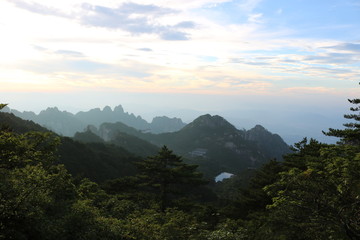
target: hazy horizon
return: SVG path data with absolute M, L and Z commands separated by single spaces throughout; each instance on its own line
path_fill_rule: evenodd
M 237 98 L 228 98 L 228 106 L 220 109 L 216 100 L 210 96 L 205 97 L 201 96 L 202 104 L 192 105 L 188 105 L 180 104 L 171 106 L 172 102 L 167 102 L 162 105 L 160 96 L 158 102 L 154 102 L 154 97 L 151 102 L 144 103 L 131 101 L 121 101 L 124 99 L 115 97 L 111 99 L 109 95 L 99 103 L 98 98 L 92 98 L 92 101 L 70 103 L 74 97 L 69 97 L 67 101 L 56 102 L 56 97 L 54 102 L 49 103 L 49 101 L 38 103 L 30 99 L 27 102 L 29 108 L 22 109 L 17 107 L 24 104 L 20 99 L 16 104 L 9 103 L 9 108 L 21 111 L 32 111 L 38 114 L 41 110 L 45 110 L 49 107 L 56 107 L 61 111 L 66 111 L 74 114 L 81 111 L 88 111 L 94 108 L 98 108 L 102 109 L 106 106 L 113 108 L 121 104 L 125 112 L 139 116 L 149 122 L 156 116 L 164 116 L 181 118 L 185 123 L 189 123 L 199 116 L 204 114 L 219 115 L 223 117 L 239 129 L 244 129 L 248 130 L 258 124 L 260 124 L 273 133 L 279 134 L 289 145 L 301 140 L 303 137 L 314 138 L 322 142 L 333 143 L 337 140 L 323 135 L 322 131 L 330 128 L 343 128 L 342 124 L 346 122 L 342 115 L 349 112 L 349 105 L 346 99 L 330 99 L 318 97 L 318 102 L 323 104 L 321 107 L 315 106 L 310 107 L 310 105 L 293 99 L 283 103 L 279 103 L 275 106 L 264 99 L 257 99 L 264 102 L 262 103 L 254 101 L 250 98 L 241 99 Z M 179 96 L 172 99 L 176 102 L 186 96 Z M 43 99 L 52 99 L 49 95 Z M 78 96 L 78 99 L 88 99 L 86 98 Z M 196 106 L 201 106 L 204 108 L 196 108 Z M 32 107 L 36 105 L 36 109 Z
M 9 104 L 10 108 L 37 112 L 55 106 L 73 113 L 98 107 L 122 105 L 125 110 L 148 119 L 163 114 L 172 117 L 179 117 L 189 123 L 197 114 L 208 113 L 222 115 L 239 128 L 258 123 L 279 135 L 298 134 L 317 136 L 329 127 L 341 127 L 342 115 L 348 112 L 349 105 L 345 99 L 358 97 L 360 73 L 360 3 L 356 0 L 285 1 L 281 0 L 213 0 L 182 1 L 168 0 L 149 1 L 141 0 L 126 1 L 120 0 L 66 0 L 60 1 L 34 0 L 6 0 L 0 2 L 0 52 L 0 91 L 1 101 Z

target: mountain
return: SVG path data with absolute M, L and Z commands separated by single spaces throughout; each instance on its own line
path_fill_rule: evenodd
M 52 131 L 64 136 L 72 137 L 77 132 L 82 132 L 88 125 L 92 125 L 96 127 L 100 126 L 103 123 L 110 123 L 121 122 L 131 127 L 144 131 L 156 133 L 171 132 L 177 131 L 186 125 L 180 118 L 156 117 L 149 123 L 140 117 L 124 111 L 123 107 L 119 105 L 112 110 L 108 105 L 101 110 L 100 108 L 95 108 L 85 112 L 82 111 L 75 114 L 70 113 L 66 111 L 60 111 L 57 107 L 49 108 L 40 112 L 38 115 L 32 112 L 22 112 L 7 108 L 2 112 L 10 112 L 19 117 L 25 120 L 31 120 Z
M 98 130 L 98 134 L 104 139 L 111 142 L 118 134 L 123 133 L 137 137 L 149 142 L 159 147 L 165 144 L 176 153 L 186 158 L 188 162 L 198 164 L 200 169 L 209 177 L 213 177 L 222 172 L 236 173 L 249 168 L 256 168 L 260 166 L 271 159 L 276 158 L 282 161 L 282 155 L 290 152 L 289 146 L 283 141 L 279 135 L 271 133 L 259 125 L 249 130 L 239 130 L 223 118 L 217 115 L 213 116 L 207 114 L 197 118 L 177 132 L 157 134 L 147 133 L 142 132 L 121 123 L 106 123 L 101 125 Z
M 273 156 L 273 158 L 282 159 L 283 152 L 287 147 L 284 146 L 284 140 L 277 134 L 273 134 L 266 130 L 263 126 L 259 125 L 256 125 L 255 127 L 245 132 L 244 138 L 247 140 L 256 142 L 257 146 L 261 149 L 262 149 L 266 152 L 271 156 Z
M 125 113 L 121 105 L 119 105 L 112 110 L 109 106 L 104 107 L 103 110 L 99 108 L 92 109 L 86 112 L 78 112 L 75 117 L 88 125 L 98 126 L 103 123 L 108 122 L 112 123 L 117 122 L 122 122 L 128 125 L 137 129 L 146 129 L 149 127 L 149 123 L 145 120 L 138 116 L 137 117 L 133 114 Z
M 75 175 L 79 174 L 98 181 L 121 176 L 132 174 L 136 171 L 132 162 L 140 159 L 136 156 L 144 157 L 156 154 L 160 146 L 166 145 L 176 153 L 184 157 L 188 163 L 199 164 L 199 168 L 207 177 L 212 178 L 222 172 L 237 173 L 249 168 L 256 168 L 273 158 L 281 159 L 282 155 L 290 152 L 289 147 L 284 142 L 279 135 L 271 133 L 259 125 L 249 130 L 239 130 L 223 118 L 217 115 L 213 116 L 207 114 L 199 117 L 178 131 L 174 132 L 155 134 L 139 130 L 120 122 L 114 123 L 103 123 L 98 128 L 93 125 L 87 127 L 86 131 L 76 133 L 73 139 L 62 137 L 62 143 L 59 148 L 59 162 L 65 164 L 69 171 Z M 0 113 L 0 121 L 22 133 L 30 130 L 43 131 L 47 130 L 31 121 L 25 121 L 8 113 Z M 39 116 L 51 123 L 55 123 L 57 118 L 61 119 L 56 125 L 58 130 L 65 126 L 72 121 L 81 121 L 70 113 L 60 111 L 56 108 L 48 108 L 47 110 L 40 112 Z M 94 114 L 99 111 L 107 114 L 106 118 L 99 118 L 88 122 L 95 124 L 106 119 L 115 120 L 114 112 L 123 112 L 122 107 L 112 111 L 108 107 L 103 110 L 92 110 L 90 114 Z M 164 121 L 181 125 L 181 120 L 162 117 L 152 121 L 158 124 Z
M 0 127 L 4 129 L 5 128 L 10 129 L 18 133 L 25 133 L 31 131 L 47 132 L 49 130 L 29 120 L 24 120 L 15 116 L 14 114 L 8 112 L 0 112 Z
M 80 176 L 89 178 L 92 180 L 100 182 L 106 180 L 135 174 L 136 168 L 133 162 L 141 161 L 141 158 L 121 147 L 111 144 L 107 144 L 99 137 L 91 133 L 87 133 L 86 139 L 92 134 L 93 140 L 96 142 L 89 142 L 85 143 L 74 140 L 68 137 L 60 137 L 61 142 L 58 148 L 58 153 L 59 157 L 56 163 L 64 164 L 68 171 L 75 176 L 79 175 Z M 49 130 L 37 124 L 32 121 L 24 120 L 11 113 L 0 112 L 0 125 L 2 129 L 6 128 L 20 134 L 32 131 L 48 132 Z M 98 139 L 97 143 L 94 139 Z
M 179 118 L 170 118 L 165 116 L 159 117 L 160 116 L 153 118 L 152 123 L 151 121 L 150 127 L 151 133 L 156 133 L 173 132 L 177 131 L 183 128 L 186 124 L 182 122 L 183 121 Z
M 52 107 L 54 108 L 48 108 L 45 110 L 40 112 L 34 120 L 32 120 L 36 122 L 50 130 L 62 135 L 67 136 L 73 136 L 73 133 L 77 131 L 77 129 L 83 129 L 86 127 L 85 123 L 84 123 L 76 118 L 73 114 L 65 111 L 61 111 L 56 107 Z

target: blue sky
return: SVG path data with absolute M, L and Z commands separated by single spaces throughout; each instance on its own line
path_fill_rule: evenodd
M 213 111 L 238 110 L 250 107 L 256 109 L 268 108 L 285 109 L 290 98 L 294 106 L 307 106 L 309 112 L 323 107 L 330 112 L 335 105 L 346 111 L 346 98 L 358 97 L 360 73 L 360 2 L 356 0 L 233 0 L 159 0 L 155 1 L 145 0 L 128 1 L 116 0 L 64 0 L 60 1 L 38 0 L 5 0 L 0 2 L 0 93 L 4 102 L 17 109 L 38 111 L 48 106 L 59 106 L 65 109 L 86 110 L 95 107 L 123 105 L 126 110 L 142 112 L 151 109 L 189 109 L 197 111 Z M 243 102 L 255 103 L 246 106 Z

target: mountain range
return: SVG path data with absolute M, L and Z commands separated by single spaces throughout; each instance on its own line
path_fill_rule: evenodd
M 179 118 L 157 117 L 150 123 L 138 116 L 124 112 L 121 105 L 112 110 L 109 106 L 101 110 L 97 108 L 86 112 L 81 112 L 74 114 L 64 111 L 60 111 L 56 108 L 50 108 L 37 114 L 30 112 L 19 112 L 15 110 L 6 109 L 7 113 L 2 113 L 3 118 L 10 119 L 10 125 L 23 131 L 27 130 L 47 131 L 44 127 L 52 126 L 47 128 L 62 135 L 74 137 L 62 137 L 62 143 L 60 147 L 60 162 L 66 165 L 71 173 L 85 176 L 101 181 L 107 178 L 113 178 L 134 173 L 133 161 L 156 154 L 161 146 L 166 145 L 177 154 L 182 156 L 186 162 L 199 165 L 199 169 L 209 178 L 213 178 L 223 172 L 237 174 L 249 168 L 257 168 L 271 159 L 282 160 L 282 155 L 289 153 L 290 149 L 280 136 L 270 132 L 259 124 L 249 130 L 239 130 L 221 116 L 207 114 L 200 116 L 186 126 Z M 14 115 L 23 116 L 31 121 L 22 120 Z M 43 127 L 31 122 L 38 121 Z
M 248 168 L 257 168 L 271 159 L 282 160 L 282 155 L 290 152 L 289 146 L 283 141 L 279 135 L 271 133 L 263 127 L 258 125 L 249 130 L 239 130 L 220 116 L 207 114 L 199 117 L 180 130 L 175 132 L 156 134 L 144 132 L 138 130 L 120 122 L 114 123 L 102 123 L 99 128 L 90 128 L 85 132 L 76 134 L 74 138 L 78 140 L 85 139 L 98 139 L 90 134 L 96 135 L 104 141 L 127 149 L 131 152 L 140 154 L 143 151 L 148 154 L 156 150 L 154 146 L 160 147 L 166 145 L 176 153 L 187 159 L 187 161 L 198 165 L 202 171 L 212 177 L 222 172 L 227 172 L 236 173 Z
M 176 131 L 187 125 L 178 118 L 170 118 L 165 116 L 153 118 L 151 124 L 139 116 L 125 112 L 121 105 L 119 105 L 112 110 L 108 105 L 101 110 L 100 108 L 95 108 L 88 111 L 81 111 L 75 114 L 65 111 L 61 111 L 56 107 L 50 107 L 42 111 L 38 114 L 28 111 L 21 112 L 14 109 L 4 108 L 3 112 L 7 112 L 12 113 L 16 116 L 26 120 L 31 120 L 38 124 L 61 135 L 72 137 L 77 132 L 83 131 L 87 126 L 92 125 L 96 127 L 105 122 L 113 123 L 116 122 L 122 122 L 127 125 L 143 131 L 155 133 L 170 132 Z

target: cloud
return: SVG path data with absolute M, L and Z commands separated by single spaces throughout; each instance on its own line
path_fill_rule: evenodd
M 37 45 L 33 45 L 33 48 L 38 51 L 42 51 L 41 52 L 43 51 L 47 51 L 47 49 L 41 46 Z
M 315 86 L 317 87 L 296 87 L 284 88 L 283 91 L 285 92 L 294 94 L 295 93 L 299 94 L 300 93 L 304 94 L 313 93 L 326 93 L 333 92 L 337 89 L 331 88 L 330 88 L 319 86 Z
M 139 48 L 136 50 L 148 52 L 154 51 L 150 48 Z
M 166 15 L 178 13 L 178 11 L 168 8 L 159 7 L 155 5 L 146 5 L 131 3 L 125 3 L 116 8 L 112 8 L 95 5 L 83 4 L 82 7 L 85 12 L 80 18 L 82 24 L 90 26 L 124 30 L 133 34 L 156 34 L 165 40 L 189 40 L 188 34 L 177 29 L 194 28 L 195 23 L 188 21 L 184 21 L 172 26 L 170 25 L 161 25 L 157 19 Z
M 326 74 L 333 75 L 346 74 L 351 73 L 353 72 L 349 69 L 335 68 L 322 67 L 310 66 L 312 67 L 307 67 L 303 69 L 306 71 L 312 71 L 321 72 Z
M 282 59 L 280 60 L 279 61 L 279 62 L 288 63 L 299 63 L 299 60 L 289 59 Z
M 76 51 L 64 50 L 59 50 L 54 53 L 65 56 L 76 57 L 84 57 L 84 54 L 80 52 Z
M 17 7 L 37 14 L 60 17 L 69 19 L 78 20 L 83 25 L 111 29 L 122 30 L 130 33 L 134 35 L 145 34 L 153 34 L 157 35 L 164 40 L 189 40 L 189 35 L 183 30 L 195 28 L 196 24 L 191 21 L 184 21 L 170 25 L 162 23 L 163 17 L 181 13 L 177 10 L 150 4 L 141 4 L 128 2 L 118 6 L 119 7 L 109 7 L 98 5 L 94 5 L 87 3 L 82 3 L 80 9 L 74 9 L 71 14 L 65 12 L 58 9 L 33 2 L 29 2 L 22 0 L 8 0 Z
M 181 22 L 173 26 L 176 28 L 190 29 L 195 28 L 196 24 L 194 22 L 190 21 L 185 21 Z
M 345 51 L 355 52 L 360 53 L 360 44 L 358 43 L 341 43 L 343 44 L 339 44 L 334 46 L 328 47 L 324 47 L 325 49 L 329 49 Z
M 128 2 L 129 3 L 125 3 L 120 7 L 116 10 L 120 10 L 122 13 L 129 14 L 146 14 L 161 15 L 165 15 L 173 13 L 176 13 L 177 11 L 170 8 L 165 8 L 150 4 L 140 4 Z
M 360 62 L 360 57 L 358 54 L 342 53 L 328 53 L 320 55 L 308 56 L 304 57 L 304 60 L 316 63 L 325 64 L 354 64 Z
M 271 65 L 271 63 L 267 62 L 259 61 L 252 60 L 248 58 L 244 59 L 246 58 L 233 58 L 229 60 L 231 61 L 229 62 L 233 63 L 237 63 L 251 65 L 264 66 Z
M 44 47 L 37 45 L 33 45 L 33 48 L 38 51 L 41 52 L 51 54 L 60 55 L 66 57 L 74 57 L 78 58 L 81 57 L 85 57 L 85 55 L 79 51 L 67 50 L 62 49 L 54 51 Z
M 88 60 L 50 60 L 45 62 L 43 61 L 28 61 L 20 63 L 19 67 L 24 70 L 36 73 L 45 74 L 52 74 L 64 72 L 90 73 L 95 73 L 101 71 L 105 71 L 110 69 L 111 65 L 101 63 Z
M 169 30 L 164 31 L 160 33 L 161 38 L 165 40 L 187 40 L 189 39 L 188 34 L 178 31 L 174 31 L 169 29 Z
M 136 62 L 128 61 L 124 63 L 118 64 L 111 64 L 95 61 L 83 59 L 60 59 L 62 58 L 57 59 L 44 61 L 40 60 L 36 61 L 23 61 L 16 65 L 12 67 L 16 69 L 21 69 L 25 71 L 50 77 L 51 78 L 55 78 L 56 76 L 63 75 L 72 76 L 72 78 L 83 78 L 89 77 L 93 78 L 116 79 L 121 79 L 125 77 L 130 77 L 138 79 L 143 79 L 147 77 L 151 76 L 151 70 L 149 66 Z
M 241 1 L 240 2 L 238 6 L 240 7 L 240 9 L 246 12 L 251 12 L 259 5 L 262 0 L 243 0 Z
M 257 13 L 255 14 L 250 14 L 248 17 L 248 22 L 251 23 L 262 23 L 261 17 L 264 15 L 261 13 Z
M 49 7 L 36 3 L 29 3 L 25 1 L 21 0 L 7 0 L 12 3 L 16 6 L 16 7 L 24 9 L 29 11 L 35 13 L 43 15 L 48 15 L 62 17 L 70 17 L 69 15 L 55 8 Z

